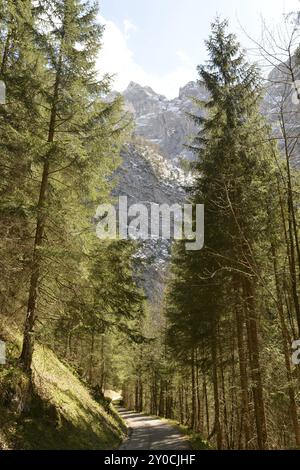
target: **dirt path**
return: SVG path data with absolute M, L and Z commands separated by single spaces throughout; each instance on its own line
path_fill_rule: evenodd
M 148 416 L 140 413 L 137 413 L 120 408 L 119 413 L 125 421 L 130 430 L 129 438 L 124 442 L 120 448 L 120 450 L 189 450 L 190 448 L 187 438 L 180 433 L 176 428 L 155 417 Z

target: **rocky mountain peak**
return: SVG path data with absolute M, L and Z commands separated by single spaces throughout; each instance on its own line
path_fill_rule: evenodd
M 204 87 L 195 82 L 190 82 L 179 90 L 179 97 L 169 100 L 164 96 L 157 93 L 150 87 L 144 87 L 138 84 L 131 82 L 123 94 L 127 107 L 134 115 L 135 123 L 135 135 L 142 138 L 155 145 L 163 156 L 168 159 L 177 162 L 181 159 L 193 159 L 192 154 L 185 148 L 185 144 L 188 143 L 189 137 L 194 135 L 196 130 L 193 121 L 186 115 L 191 112 L 196 114 L 200 112 L 193 102 L 192 97 L 203 99 L 207 98 L 207 93 Z
M 159 112 L 163 106 L 162 104 L 166 99 L 165 97 L 156 93 L 152 88 L 148 86 L 144 87 L 134 82 L 130 82 L 129 86 L 127 88 L 123 93 L 124 98 L 128 108 L 133 114 L 135 119 L 145 116 L 153 115 Z
M 201 93 L 205 90 L 202 89 L 202 91 L 201 88 L 205 88 L 199 84 L 200 83 L 194 81 L 190 81 L 184 86 L 179 89 L 179 99 L 184 99 L 192 97 L 198 97 L 201 90 Z
M 131 94 L 135 94 L 139 93 L 143 94 L 146 98 L 156 97 L 160 97 L 164 100 L 166 98 L 162 95 L 160 95 L 153 90 L 150 86 L 143 86 L 133 81 L 131 81 L 128 86 L 126 90 L 124 91 L 124 95 Z

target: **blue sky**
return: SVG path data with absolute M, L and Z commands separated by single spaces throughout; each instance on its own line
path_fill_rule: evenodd
M 121 91 L 132 81 L 151 86 L 156 91 L 170 97 L 177 96 L 179 87 L 196 78 L 196 65 L 205 61 L 206 55 L 204 40 L 208 37 L 211 22 L 218 13 L 222 17 L 229 18 L 231 30 L 236 33 L 243 46 L 247 49 L 252 49 L 253 45 L 243 30 L 244 28 L 250 36 L 256 39 L 260 39 L 262 27 L 261 16 L 265 18 L 268 24 L 272 26 L 282 22 L 283 14 L 300 8 L 300 2 L 295 0 L 142 0 L 100 0 L 100 21 L 107 25 L 103 40 L 104 44 L 102 52 L 99 58 L 99 67 L 101 71 L 116 74 L 114 88 Z

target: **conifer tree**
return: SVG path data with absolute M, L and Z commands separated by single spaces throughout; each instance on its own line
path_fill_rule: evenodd
M 200 331 L 207 322 L 210 326 L 206 332 L 211 350 L 212 378 L 214 395 L 215 423 L 213 432 L 217 434 L 218 449 L 223 446 L 223 438 L 220 426 L 220 380 L 223 376 L 222 359 L 219 355 L 220 331 L 227 329 L 228 320 L 236 329 L 240 374 L 242 417 L 245 447 L 250 445 L 251 434 L 250 399 L 248 387 L 250 383 L 254 406 L 258 448 L 267 447 L 267 434 L 262 372 L 259 355 L 261 331 L 260 327 L 261 306 L 257 299 L 258 292 L 262 288 L 261 271 L 263 267 L 260 260 L 265 246 L 261 228 L 266 226 L 268 216 L 266 195 L 275 191 L 275 172 L 270 160 L 274 149 L 268 140 L 269 130 L 259 111 L 261 95 L 261 82 L 256 68 L 248 64 L 234 36 L 227 33 L 227 22 L 217 20 L 212 26 L 212 34 L 206 43 L 210 59 L 207 65 L 199 67 L 200 80 L 206 87 L 210 96 L 209 102 L 205 104 L 206 114 L 204 118 L 194 118 L 202 128 L 195 140 L 195 149 L 199 156 L 197 168 L 199 175 L 194 194 L 194 202 L 205 204 L 205 249 L 189 261 L 183 278 L 186 283 L 185 293 L 178 294 L 178 285 L 171 290 L 170 298 L 176 300 L 174 313 L 178 330 L 188 332 L 179 316 L 188 313 L 192 301 L 190 284 L 198 286 L 193 303 L 198 311 L 198 323 Z M 177 300 L 178 295 L 185 296 L 186 305 L 181 307 Z M 181 266 L 184 258 L 188 260 L 190 256 L 184 255 L 177 264 Z M 248 378 L 248 362 L 252 379 Z M 192 323 L 195 329 L 197 313 Z M 227 349 L 229 337 L 224 340 Z
M 1 156 L 0 171 L 1 257 L 2 283 L 1 294 L 1 308 L 3 313 L 11 315 L 13 311 L 17 311 L 21 308 L 24 301 L 24 285 L 27 281 L 29 273 L 28 261 L 30 254 L 32 213 L 33 199 L 35 193 L 36 181 L 35 167 L 41 145 L 41 135 L 39 131 L 42 124 L 39 107 L 42 91 L 42 84 L 45 78 L 43 59 L 36 48 L 34 38 L 34 19 L 30 1 L 2 1 L 1 6 L 0 18 L 1 24 L 0 47 L 0 78 L 6 85 L 6 104 L 0 107 Z
M 212 98 L 206 106 L 209 110 L 208 117 L 203 120 L 203 128 L 198 139 L 205 142 L 204 150 L 200 152 L 199 170 L 202 174 L 199 180 L 198 193 L 204 200 L 206 207 L 206 231 L 211 231 L 214 239 L 207 249 L 223 257 L 218 268 L 230 273 L 229 278 L 236 292 L 241 292 L 244 308 L 250 365 L 252 377 L 256 424 L 259 448 L 266 448 L 267 435 L 260 362 L 259 363 L 258 315 L 255 295 L 259 274 L 259 268 L 254 251 L 261 239 L 260 227 L 264 225 L 266 215 L 260 210 L 264 205 L 264 197 L 269 188 L 269 182 L 272 171 L 268 162 L 269 144 L 263 144 L 267 139 L 267 128 L 258 110 L 260 82 L 256 68 L 247 63 L 234 36 L 226 33 L 227 23 L 218 20 L 212 26 L 212 34 L 207 43 L 210 58 L 209 65 L 199 67 L 199 73 Z M 236 314 L 240 314 L 239 307 Z
M 50 243 L 45 243 L 46 231 L 53 215 L 52 228 L 57 224 L 61 228 L 64 221 L 57 219 L 60 214 L 69 222 L 68 211 L 75 210 L 75 219 L 79 216 L 76 204 L 84 211 L 79 215 L 84 220 L 83 224 L 86 228 L 102 192 L 97 194 L 97 181 L 100 188 L 105 176 L 113 167 L 113 156 L 117 149 L 117 141 L 120 134 L 120 117 L 116 118 L 118 104 L 108 102 L 103 99 L 103 94 L 108 91 L 109 79 L 97 80 L 95 69 L 95 62 L 100 46 L 102 30 L 96 20 L 98 6 L 95 2 L 72 0 L 39 1 L 35 27 L 37 44 L 46 61 L 47 75 L 43 96 L 43 144 L 40 150 L 40 165 L 41 171 L 39 191 L 36 206 L 36 222 L 34 246 L 31 264 L 31 272 L 21 362 L 26 371 L 30 371 L 34 341 L 34 327 L 36 322 L 40 287 L 44 274 L 45 260 Z M 64 187 L 65 199 L 59 202 L 57 187 Z M 105 166 L 102 173 L 99 169 L 104 162 Z

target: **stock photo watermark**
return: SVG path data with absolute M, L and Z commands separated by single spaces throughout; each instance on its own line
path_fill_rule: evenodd
M 0 103 L 1 105 L 5 105 L 6 103 L 6 87 L 5 83 L 1 80 L 0 81 Z
M 294 351 L 292 355 L 292 361 L 293 365 L 300 365 L 300 340 L 294 340 L 292 344 L 292 350 Z
M 5 365 L 6 363 L 6 343 L 4 341 L 0 340 L 0 365 Z
M 186 204 L 182 205 L 176 204 L 171 205 L 165 204 L 160 205 L 155 203 L 136 203 L 128 206 L 128 200 L 127 196 L 120 196 L 117 207 L 111 204 L 103 204 L 98 206 L 95 217 L 97 223 L 96 230 L 97 237 L 100 239 L 111 240 L 121 239 L 122 240 L 159 240 L 185 240 L 185 246 L 187 251 L 198 251 L 202 249 L 204 245 L 204 205 L 200 204 Z

